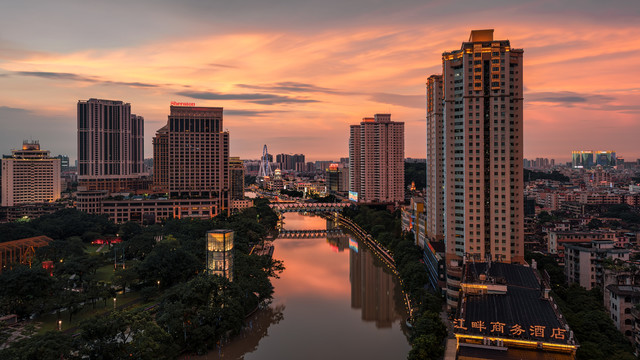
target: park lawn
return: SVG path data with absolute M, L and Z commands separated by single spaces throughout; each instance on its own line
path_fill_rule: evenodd
M 71 322 L 69 322 L 69 314 L 66 310 L 59 313 L 62 321 L 62 330 L 64 331 L 70 328 L 79 326 L 85 320 L 108 312 L 113 311 L 114 305 L 113 299 L 107 299 L 106 306 L 104 300 L 97 300 L 94 309 L 91 303 L 86 304 L 84 308 L 72 316 Z M 142 305 L 147 306 L 154 302 L 143 303 L 139 302 L 140 298 L 139 292 L 129 292 L 125 294 L 118 294 L 116 304 L 118 310 L 120 310 L 137 307 Z M 41 323 L 41 326 L 36 333 L 41 334 L 53 330 L 57 330 L 58 326 L 58 316 L 56 312 L 45 314 L 34 321 Z
M 107 283 L 111 283 L 112 278 L 115 273 L 113 264 L 109 264 L 99 267 L 96 271 L 95 280 L 100 281 Z M 137 260 L 128 260 L 124 263 L 126 267 L 132 266 Z M 118 270 L 121 270 L 121 266 L 119 264 Z
M 95 279 L 95 280 L 100 281 L 107 283 L 111 283 L 112 277 L 114 273 L 114 266 L 113 264 L 109 264 L 100 267 L 96 270 Z
M 85 253 L 92 254 L 96 254 L 97 249 L 99 249 L 101 245 L 93 244 L 88 244 L 90 245 L 86 245 L 85 252 Z M 102 253 L 109 250 L 109 246 L 105 246 L 101 251 L 100 253 Z

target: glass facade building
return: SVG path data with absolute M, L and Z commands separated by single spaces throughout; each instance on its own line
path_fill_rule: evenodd
M 225 277 L 232 281 L 233 281 L 233 258 L 234 232 L 230 230 L 212 230 L 207 232 L 207 272 L 213 275 L 217 275 Z
M 572 167 L 578 169 L 590 169 L 597 165 L 605 167 L 611 167 L 616 166 L 616 151 L 572 151 Z

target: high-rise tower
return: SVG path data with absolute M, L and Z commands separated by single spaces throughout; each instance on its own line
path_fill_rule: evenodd
M 444 197 L 445 193 L 444 184 L 444 168 L 445 164 L 444 149 L 443 95 L 443 90 L 442 75 L 433 75 L 428 78 L 427 85 L 427 151 L 426 194 L 427 212 L 426 232 L 427 238 L 431 241 L 442 241 L 444 238 Z
M 143 118 L 132 113 L 130 104 L 119 101 L 96 99 L 90 99 L 86 101 L 78 101 L 77 110 L 78 145 L 78 177 L 79 185 L 85 186 L 89 189 L 101 189 L 113 191 L 129 190 L 134 187 L 133 182 L 141 176 L 144 168 L 143 163 L 144 156 L 143 149 L 144 131 Z
M 442 134 L 439 136 L 438 105 L 433 105 L 428 113 L 428 129 L 436 129 L 428 135 L 428 148 L 434 161 L 428 160 L 428 174 L 443 174 L 443 200 L 437 196 L 438 190 L 428 191 L 427 202 L 428 209 L 437 208 L 444 203 L 444 231 L 447 271 L 447 302 L 449 306 L 456 306 L 463 259 L 487 260 L 519 263 L 524 261 L 523 236 L 523 76 L 523 49 L 512 49 L 508 40 L 493 40 L 493 30 L 473 30 L 468 42 L 463 42 L 461 49 L 443 53 L 442 98 Z M 427 101 L 440 102 L 436 89 L 429 92 L 434 98 Z M 428 186 L 438 186 L 437 175 Z M 444 164 L 442 170 L 437 169 L 440 161 Z M 441 138 L 444 148 L 438 145 Z M 429 84 L 438 82 L 433 78 Z
M 223 108 L 217 107 L 171 106 L 167 125 L 158 130 L 154 139 L 154 162 L 159 167 L 154 172 L 154 188 L 167 192 L 172 199 L 183 198 L 191 198 L 214 199 L 219 203 L 214 213 L 228 210 L 230 201 L 229 180 L 229 133 L 223 130 Z
M 404 201 L 404 123 L 390 121 L 390 114 L 377 114 L 372 118 L 364 118 L 360 125 L 351 125 L 350 132 L 349 152 L 350 156 L 350 191 L 358 192 L 359 201 L 369 203 L 396 203 Z

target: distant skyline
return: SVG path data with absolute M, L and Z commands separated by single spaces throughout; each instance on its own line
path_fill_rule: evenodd
M 333 160 L 348 156 L 349 125 L 373 113 L 391 113 L 394 120 L 405 122 L 405 157 L 426 158 L 425 83 L 429 75 L 442 73 L 441 52 L 458 49 L 472 29 L 494 28 L 496 39 L 510 39 L 512 48 L 524 48 L 524 158 L 543 157 L 569 162 L 572 150 L 613 150 L 628 161 L 640 158 L 637 136 L 640 132 L 640 29 L 640 1 L 471 1 L 457 2 L 413 0 L 383 1 L 359 0 L 329 0 L 321 2 L 305 0 L 249 0 L 221 3 L 204 0 L 171 1 L 167 0 L 111 1 L 29 1 L 4 3 L 0 18 L 0 154 L 6 154 L 21 146 L 23 139 L 39 139 L 43 149 L 76 159 L 76 101 L 96 98 L 129 101 L 132 112 L 145 117 L 145 158 L 152 157 L 151 140 L 157 130 L 166 123 L 171 101 L 194 102 L 198 105 L 224 107 L 224 127 L 230 131 L 231 155 L 258 160 L 266 143 L 271 153 L 304 153 L 308 161 Z

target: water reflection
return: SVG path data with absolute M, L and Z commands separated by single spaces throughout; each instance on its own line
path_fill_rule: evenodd
M 406 314 L 397 280 L 368 247 L 347 234 L 332 233 L 323 238 L 279 238 L 274 242 L 275 248 L 274 257 L 283 260 L 286 268 L 279 279 L 274 279 L 275 293 L 273 303 L 269 309 L 259 311 L 262 321 L 253 321 L 243 334 L 221 348 L 208 354 L 207 359 L 344 359 L 404 359 L 410 348 L 404 334 Z M 312 230 L 332 228 L 335 224 L 322 218 L 292 213 L 285 216 L 283 227 L 288 230 Z

